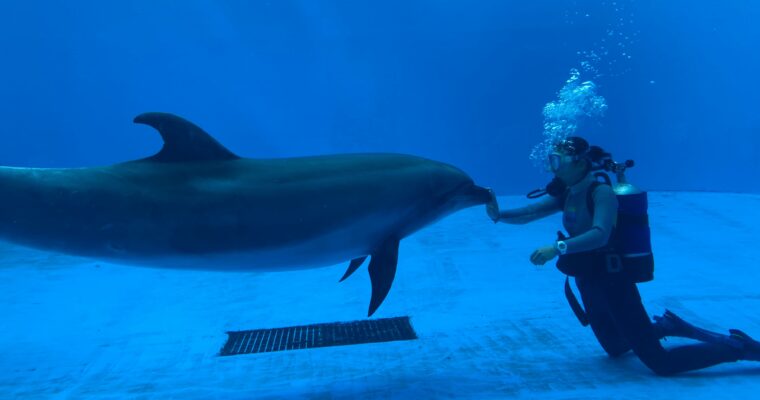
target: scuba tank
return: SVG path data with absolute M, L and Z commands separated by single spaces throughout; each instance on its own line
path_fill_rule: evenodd
M 625 174 L 626 169 L 635 165 L 633 160 L 628 160 L 624 163 L 618 163 L 606 158 L 603 163 L 602 169 L 615 174 L 617 183 L 611 186 L 617 197 L 618 205 L 617 221 L 613 235 L 610 239 L 610 243 L 616 252 L 621 258 L 623 268 L 630 279 L 636 282 L 644 282 L 653 280 L 654 262 L 651 244 L 651 234 L 648 215 L 648 197 L 647 192 L 641 190 L 627 181 Z M 606 173 L 598 172 L 595 176 L 604 176 L 607 183 L 611 183 Z

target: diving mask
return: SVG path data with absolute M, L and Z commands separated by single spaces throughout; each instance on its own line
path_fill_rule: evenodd
M 561 166 L 572 162 L 577 160 L 580 157 L 560 153 L 558 152 L 551 152 L 548 157 L 548 166 L 552 172 L 557 172 Z
M 560 141 L 555 144 L 552 152 L 548 156 L 548 166 L 551 171 L 556 173 L 562 165 L 566 165 L 586 157 L 589 152 L 589 145 L 585 140 L 579 137 L 570 137 Z

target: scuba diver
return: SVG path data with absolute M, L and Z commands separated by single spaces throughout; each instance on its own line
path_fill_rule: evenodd
M 573 311 L 584 326 L 590 325 L 600 345 L 610 357 L 617 357 L 632 350 L 646 366 L 658 375 L 667 376 L 729 362 L 744 360 L 760 361 L 760 344 L 740 330 L 730 330 L 729 336 L 694 327 L 670 311 L 650 322 L 636 284 L 653 280 L 654 263 L 649 234 L 646 192 L 642 192 L 626 181 L 624 171 L 635 164 L 631 160 L 621 163 L 614 162 L 609 153 L 579 137 L 569 137 L 555 144 L 547 161 L 555 177 L 544 189 L 531 192 L 527 197 L 534 198 L 549 194 L 546 198 L 524 207 L 500 211 L 495 194 L 487 206 L 487 213 L 494 222 L 524 224 L 561 211 L 563 224 L 569 236 L 559 232 L 555 242 L 534 251 L 530 257 L 532 264 L 542 265 L 558 256 L 557 268 L 568 276 L 565 282 L 565 294 Z M 665 349 L 659 341 L 668 335 L 696 339 L 702 343 Z M 583 305 L 575 297 L 569 283 L 569 276 L 574 277 Z M 603 171 L 616 173 L 618 183 L 613 186 L 608 175 Z

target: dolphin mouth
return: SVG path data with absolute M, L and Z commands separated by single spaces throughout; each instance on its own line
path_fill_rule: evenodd
M 483 187 L 476 185 L 472 180 L 461 184 L 456 187 L 449 192 L 448 193 L 447 197 L 451 198 L 470 206 L 485 204 L 489 202 L 491 197 L 490 191 Z
M 490 201 L 491 197 L 491 191 L 488 189 L 477 185 L 471 182 L 469 189 L 469 196 L 474 200 L 476 205 L 486 204 Z

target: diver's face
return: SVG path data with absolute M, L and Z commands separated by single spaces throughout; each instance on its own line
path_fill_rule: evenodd
M 555 152 L 550 153 L 548 162 L 550 169 L 556 176 L 564 181 L 568 181 L 570 180 L 581 171 L 583 160 L 576 160 L 570 155 L 560 152 Z
M 556 174 L 565 171 L 572 166 L 573 160 L 571 156 L 560 152 L 556 152 L 549 153 L 548 160 L 548 164 L 551 171 Z

